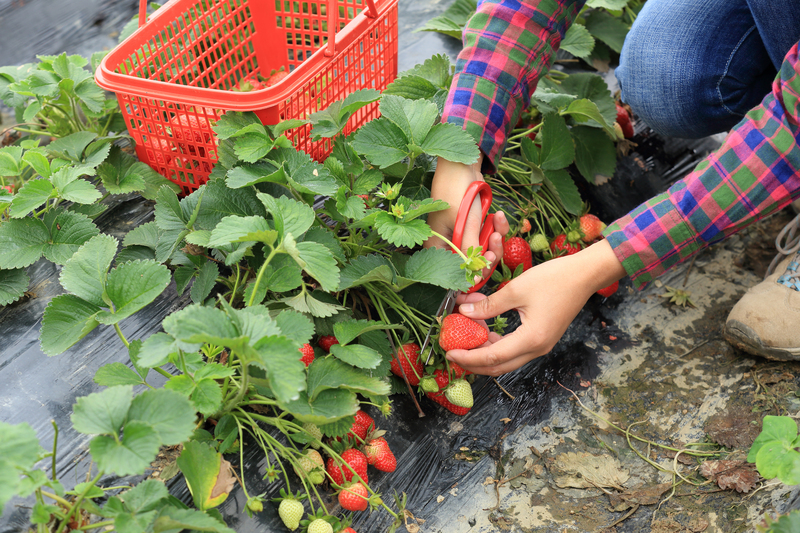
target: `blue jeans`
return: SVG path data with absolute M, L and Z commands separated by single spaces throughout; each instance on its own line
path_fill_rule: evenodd
M 800 0 L 647 0 L 626 39 L 615 74 L 620 84 L 622 98 L 645 123 L 664 136 L 698 138 L 729 130 L 752 108 L 760 103 L 768 92 L 786 53 L 800 38 Z

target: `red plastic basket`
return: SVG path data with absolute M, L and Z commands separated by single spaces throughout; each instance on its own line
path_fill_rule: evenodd
M 146 0 L 140 0 L 140 28 L 105 57 L 95 75 L 98 85 L 116 93 L 130 135 L 134 138 L 138 157 L 189 193 L 205 183 L 217 159 L 217 142 L 211 126 L 225 111 L 254 111 L 264 124 L 276 124 L 284 119 L 303 118 L 356 90 L 370 88 L 383 90 L 397 75 L 397 0 L 170 0 L 146 21 Z M 286 133 L 295 146 L 321 162 L 332 150 L 331 140 L 311 141 L 309 124 Z M 255 72 L 266 76 L 282 67 L 289 75 L 272 87 L 246 92 L 233 91 L 240 81 Z M 346 134 L 379 115 L 376 102 L 357 111 L 347 125 Z

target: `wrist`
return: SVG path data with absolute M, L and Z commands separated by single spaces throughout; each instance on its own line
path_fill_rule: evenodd
M 603 239 L 572 256 L 579 264 L 579 271 L 587 288 L 593 292 L 606 287 L 626 276 L 627 273 L 607 240 Z

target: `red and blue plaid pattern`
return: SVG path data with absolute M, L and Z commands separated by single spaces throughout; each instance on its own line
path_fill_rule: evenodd
M 476 14 L 469 20 L 463 34 L 463 48 L 457 59 L 456 71 L 444 110 L 442 121 L 459 125 L 472 135 L 485 155 L 485 168 L 492 172 L 503 153 L 508 136 L 522 111 L 527 107 L 540 77 L 549 67 L 552 59 L 569 26 L 577 16 L 586 0 L 484 0 L 479 3 Z
M 800 64 L 797 44 L 786 56 L 771 93 L 736 126 L 731 130 L 722 146 L 703 161 L 686 177 L 673 185 L 668 191 L 649 200 L 609 226 L 604 233 L 619 259 L 637 287 L 642 287 L 669 268 L 685 260 L 701 249 L 719 241 L 752 223 L 784 207 L 800 196 L 800 149 L 797 142 L 800 135 Z

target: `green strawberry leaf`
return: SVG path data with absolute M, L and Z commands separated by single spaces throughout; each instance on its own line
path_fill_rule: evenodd
M 352 417 L 360 408 L 356 393 L 346 389 L 327 389 L 319 392 L 311 401 L 305 391 L 301 392 L 298 399 L 288 402 L 279 402 L 280 408 L 290 413 L 301 422 L 310 422 L 320 426 L 332 423 L 346 417 Z M 359 371 L 340 362 L 338 363 L 362 375 Z M 338 361 L 334 357 L 325 360 Z M 311 366 L 313 367 L 316 361 Z
M 302 313 L 310 314 L 315 317 L 326 318 L 334 315 L 345 308 L 338 305 L 332 304 L 320 301 L 305 291 L 302 291 L 294 296 L 281 299 L 280 301 L 293 309 Z
M 308 396 L 312 401 L 319 398 L 320 394 L 326 390 L 338 390 L 345 389 L 355 392 L 376 395 L 386 395 L 389 391 L 388 383 L 375 377 L 371 377 L 336 358 L 326 357 L 314 361 L 308 368 Z M 378 353 L 374 352 L 377 357 L 382 357 Z M 355 414 L 351 412 L 346 414 Z
M 43 451 L 35 431 L 25 422 L 14 425 L 0 421 L 0 455 L 1 461 L 21 470 L 31 470 L 38 461 Z M 4 482 L 9 481 L 11 477 L 4 477 Z
M 106 275 L 117 250 L 118 241 L 112 236 L 105 234 L 100 234 L 88 240 L 65 264 L 59 278 L 60 283 L 65 289 L 88 303 L 98 307 L 106 305 L 103 295 L 105 290 Z
M 267 194 L 258 193 L 258 197 L 262 202 L 266 208 L 267 212 L 271 214 L 275 224 L 275 228 L 280 236 L 284 236 L 290 234 L 297 238 L 304 234 L 311 226 L 315 218 L 314 210 L 306 204 L 284 196 L 278 197 L 277 198 Z
M 340 243 L 333 233 L 330 230 L 319 227 L 315 227 L 308 230 L 305 234 L 303 241 L 308 242 L 316 242 L 325 246 L 337 261 L 344 263 L 347 261 L 344 252 Z
M 762 424 L 762 430 L 753 443 L 747 457 L 747 461 L 751 463 L 755 462 L 760 449 L 765 443 L 775 441 L 783 443 L 784 447 L 791 448 L 794 440 L 798 434 L 797 424 L 793 419 L 783 416 L 778 416 L 768 415 L 764 417 Z
M 275 183 L 283 185 L 287 183 L 287 179 L 286 172 L 283 166 L 269 160 L 263 160 L 251 165 L 241 165 L 230 169 L 226 175 L 226 182 L 228 187 L 236 189 L 246 187 L 264 182 Z
M 419 146 L 423 152 L 429 155 L 443 158 L 449 161 L 457 162 L 469 165 L 474 163 L 478 160 L 479 150 L 473 137 L 459 126 L 448 123 L 441 123 L 433 126 L 423 141 Z
M 544 170 L 556 170 L 564 168 L 570 165 L 573 161 L 575 157 L 575 150 L 574 145 L 564 118 L 554 113 L 549 113 L 544 115 L 542 128 L 539 133 L 541 141 L 540 167 Z
M 171 274 L 167 267 L 155 261 L 145 261 L 128 262 L 121 264 L 109 272 L 105 285 L 106 295 L 113 305 L 113 311 L 101 311 L 97 316 L 97 320 L 104 324 L 115 324 L 140 310 L 155 300 L 164 290 L 171 281 Z
M 375 227 L 378 232 L 386 241 L 395 246 L 402 247 L 402 246 L 411 248 L 415 246 L 420 245 L 432 235 L 431 230 L 425 221 L 419 219 L 415 219 L 408 222 L 398 222 L 392 215 L 382 210 L 376 217 Z
M 416 65 L 410 69 L 402 72 L 397 75 L 401 78 L 409 76 L 418 76 L 432 83 L 438 89 L 442 89 L 449 90 L 452 80 L 452 72 L 454 68 L 448 56 L 444 54 L 437 54 Z
M 89 144 L 97 138 L 97 134 L 89 131 L 80 131 L 54 141 L 48 144 L 45 149 L 53 156 L 77 163 L 83 163 L 83 155 Z
M 398 329 L 404 329 L 403 326 L 392 324 L 387 325 L 380 321 L 364 320 L 348 320 L 341 322 L 336 322 L 333 326 L 334 335 L 342 346 L 346 345 L 364 333 L 375 330 Z
M 53 185 L 56 189 L 60 197 L 69 201 L 81 204 L 91 204 L 102 198 L 102 193 L 91 183 L 83 179 L 79 179 L 80 176 L 94 174 L 94 170 L 89 167 L 83 167 L 65 166 L 54 172 L 50 179 Z
M 335 259 L 324 245 L 314 242 L 304 242 L 296 243 L 293 250 L 287 244 L 288 239 L 285 239 L 284 244 L 287 248 L 287 252 L 292 256 L 300 267 L 309 275 L 318 281 L 325 292 L 332 292 L 336 291 L 340 280 L 339 268 Z
M 629 30 L 628 25 L 620 19 L 603 10 L 593 10 L 586 17 L 584 24 L 589 33 L 607 45 L 615 52 L 620 53 L 626 36 Z
M 223 502 L 228 497 L 228 491 L 215 490 L 222 474 L 230 475 L 228 470 L 224 466 L 222 455 L 216 452 L 206 443 L 190 440 L 185 445 L 177 461 L 178 466 L 183 474 L 190 489 L 195 506 L 201 510 L 212 508 Z
M 213 124 L 212 128 L 220 140 L 225 140 L 233 137 L 239 132 L 250 126 L 257 125 L 261 125 L 261 122 L 255 113 L 251 112 L 228 111 Z
M 216 285 L 219 274 L 219 269 L 215 262 L 210 261 L 206 261 L 200 269 L 196 279 L 190 291 L 191 298 L 194 303 L 203 303 Z
M 374 369 L 382 362 L 382 355 L 366 346 L 358 344 L 344 345 L 338 344 L 331 347 L 330 353 L 342 361 L 356 367 L 367 369 Z
M 9 213 L 12 218 L 20 218 L 25 217 L 34 210 L 38 208 L 51 198 L 57 194 L 53 186 L 48 179 L 33 179 L 26 182 L 17 192 L 13 197 Z
M 125 508 L 134 513 L 143 513 L 155 510 L 161 507 L 162 502 L 169 497 L 169 493 L 163 481 L 156 479 L 147 479 L 134 486 L 134 487 L 122 493 Z
M 409 155 L 408 140 L 402 129 L 387 119 L 379 118 L 369 122 L 360 128 L 353 136 L 351 146 L 359 153 L 363 155 L 373 164 L 381 168 L 385 168 L 404 159 Z
M 160 332 L 152 335 L 145 340 L 142 344 L 138 365 L 144 368 L 154 368 L 166 364 L 171 354 L 177 354 L 180 348 L 174 337 L 164 332 Z
M 384 96 L 389 95 L 394 95 L 413 100 L 433 98 L 440 89 L 430 81 L 419 75 L 406 75 L 395 79 L 383 92 Z
M 223 521 L 199 510 L 191 509 L 181 509 L 169 507 L 162 507 L 153 525 L 153 533 L 165 533 L 186 530 L 216 533 L 236 533 L 233 529 L 227 527 Z
M 549 170 L 544 172 L 545 178 L 544 182 L 549 191 L 557 198 L 567 212 L 578 217 L 582 213 L 583 207 L 583 202 L 578 189 L 572 178 L 566 170 Z
M 92 304 L 70 294 L 63 294 L 52 299 L 45 309 L 43 316 L 40 334 L 40 342 L 42 351 L 48 355 L 55 355 L 63 352 L 79 341 L 90 332 L 99 324 L 95 316 L 101 311 L 100 307 Z
M 147 166 L 143 163 L 140 163 L 133 157 L 124 152 L 118 146 L 113 146 L 107 159 L 98 166 L 97 172 L 106 190 L 112 194 L 124 194 L 137 191 L 143 191 L 146 187 L 146 183 L 144 178 L 140 172 L 141 168 Z
M 147 390 L 134 398 L 128 411 L 128 421 L 137 420 L 149 424 L 158 434 L 162 444 L 169 446 L 180 444 L 191 437 L 195 427 L 195 410 L 186 398 L 175 392 L 164 389 Z
M 151 462 L 156 458 L 160 445 L 158 434 L 150 425 L 136 421 L 126 423 L 121 441 L 114 437 L 103 435 L 94 438 L 90 444 L 90 452 L 99 469 L 105 472 L 113 472 L 121 476 L 142 474 L 149 466 Z
M 19 146 L 7 146 L 0 149 L 0 176 L 19 176 L 22 172 L 22 163 L 24 159 L 23 152 L 23 148 Z
M 282 164 L 285 171 L 288 186 L 295 191 L 305 194 L 317 194 L 325 196 L 333 195 L 339 187 L 336 180 L 324 166 L 311 159 L 310 155 L 292 148 L 281 148 L 271 152 L 270 156 L 277 164 Z
M 44 256 L 49 260 L 57 264 L 65 264 L 82 245 L 95 236 L 99 235 L 99 230 L 91 220 L 83 214 L 76 213 L 69 211 L 57 210 L 47 213 L 46 223 L 49 227 L 51 236 L 43 251 Z
M 592 73 L 574 73 L 563 80 L 560 89 L 568 95 L 575 95 L 578 100 L 589 100 L 596 105 L 599 112 L 603 119 L 602 121 L 594 119 L 598 124 L 612 128 L 616 118 L 616 107 L 614 99 L 604 79 L 599 75 Z M 589 109 L 588 113 L 595 113 L 588 105 Z M 576 113 L 581 111 L 580 107 Z
M 563 40 L 559 45 L 559 49 L 567 52 L 577 57 L 584 59 L 589 57 L 595 45 L 595 40 L 586 28 L 580 24 L 572 24 L 568 29 Z M 627 3 L 628 0 L 622 0 Z
M 157 246 L 160 231 L 154 220 L 140 225 L 128 232 L 123 239 L 122 245 L 126 247 L 133 246 L 144 246 L 155 250 Z
M 392 95 L 385 95 L 381 100 L 380 107 L 381 115 L 401 129 L 408 140 L 416 144 L 422 143 L 438 117 L 438 110 L 435 104 L 426 100 L 411 100 Z
M 122 385 L 141 385 L 145 384 L 144 379 L 132 369 L 120 362 L 116 362 L 104 365 L 97 370 L 94 377 L 94 382 L 101 386 L 112 387 Z
M 0 257 L 0 269 L 11 269 L 27 267 L 35 262 L 41 257 L 50 238 L 46 225 L 40 220 L 34 218 L 11 219 L 0 225 L 0 250 L 4 250 Z
M 278 232 L 271 228 L 268 221 L 264 218 L 259 216 L 250 216 L 246 217 L 236 216 L 228 216 L 221 220 L 217 226 L 212 230 L 210 239 L 207 243 L 209 247 L 216 247 L 223 246 L 229 243 L 238 243 L 236 242 L 249 243 L 262 242 L 270 246 L 274 244 L 278 237 Z
M 582 176 L 590 183 L 594 183 L 596 175 L 612 177 L 616 167 L 616 149 L 612 140 L 600 130 L 584 126 L 576 126 L 571 129 L 571 133 L 575 142 L 575 163 Z
M 283 335 L 299 345 L 308 343 L 314 333 L 314 324 L 308 317 L 300 313 L 290 310 L 284 310 L 274 318 Z
M 413 31 L 435 31 L 455 38 L 460 40 L 462 37 L 463 29 L 467 21 L 475 12 L 477 8 L 477 0 L 457 0 L 440 15 L 431 19 L 422 27 Z
M 128 410 L 132 401 L 132 386 L 119 386 L 110 388 L 77 399 L 71 417 L 73 428 L 80 433 L 91 435 L 112 435 L 116 436 L 127 418 Z
M 339 290 L 342 290 L 363 285 L 370 282 L 381 282 L 392 285 L 396 282 L 396 275 L 389 261 L 383 256 L 376 254 L 356 257 L 343 267 L 341 271 Z
M 314 113 L 309 116 L 309 120 L 313 127 L 311 133 L 312 139 L 317 140 L 321 138 L 330 138 L 339 134 L 345 127 L 353 112 L 369 104 L 378 100 L 381 96 L 380 92 L 374 89 L 364 89 L 355 91 L 348 95 L 345 99 L 334 102 L 324 110 Z
M 222 406 L 223 397 L 220 385 L 214 379 L 201 379 L 195 380 L 187 375 L 178 375 L 171 378 L 164 384 L 164 388 L 190 400 L 194 411 L 195 409 L 204 415 L 210 415 L 219 410 Z
M 447 249 L 433 248 L 428 248 L 416 252 L 410 257 L 405 267 L 404 278 L 417 282 L 431 284 L 448 289 L 464 291 L 470 287 L 461 268 L 462 260 L 459 255 Z
M 18 300 L 23 296 L 29 285 L 30 279 L 25 269 L 19 268 L 18 269 L 0 270 L 0 306 L 8 305 Z

